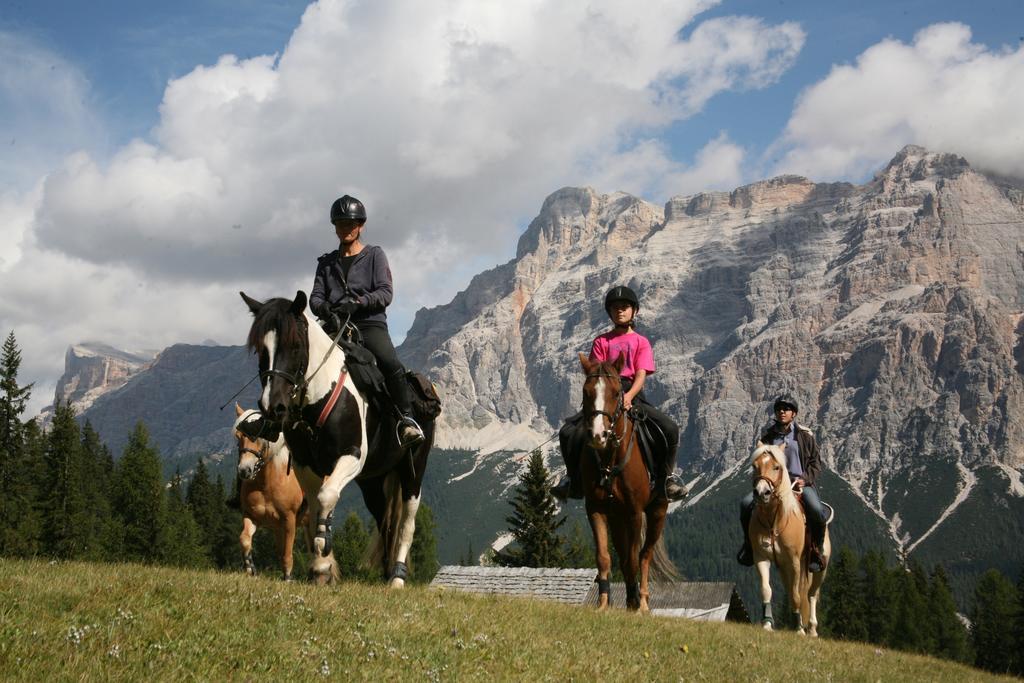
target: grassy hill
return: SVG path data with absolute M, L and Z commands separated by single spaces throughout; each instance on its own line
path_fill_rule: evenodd
M 822 640 L 811 642 L 790 633 L 767 633 L 754 626 L 703 623 L 614 612 L 602 615 L 583 608 L 501 597 L 485 597 L 415 588 L 398 592 L 352 583 L 326 589 L 230 574 L 123 565 L 29 562 L 0 559 L 0 670 L 5 680 L 185 680 L 309 680 L 332 678 L 367 680 L 750 680 L 939 681 L 998 680 L 979 671 L 951 663 L 863 645 Z

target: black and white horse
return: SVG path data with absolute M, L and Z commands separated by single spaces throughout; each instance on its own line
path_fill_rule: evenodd
M 258 355 L 262 392 L 258 401 L 266 425 L 253 425 L 256 429 L 283 430 L 295 470 L 310 508 L 310 530 L 315 550 L 311 571 L 314 579 L 322 584 L 331 581 L 331 517 L 343 489 L 355 479 L 378 528 L 374 557 L 392 587 L 403 587 L 407 574 L 407 560 L 413 537 L 424 471 L 434 435 L 433 421 L 421 422 L 426 439 L 414 448 L 402 449 L 397 442 L 394 411 L 381 410 L 357 389 L 346 367 L 345 354 L 306 312 L 307 298 L 300 290 L 293 301 L 277 297 L 262 303 L 241 293 L 254 318 L 248 337 L 248 347 Z

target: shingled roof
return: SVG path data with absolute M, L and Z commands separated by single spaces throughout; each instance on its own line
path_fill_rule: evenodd
M 709 621 L 749 621 L 749 617 L 738 596 L 734 602 L 735 584 L 727 582 L 693 582 L 655 583 L 651 581 L 649 604 L 652 614 L 663 616 L 672 616 Z M 613 607 L 624 607 L 626 602 L 626 592 L 624 583 L 611 583 L 610 602 Z M 595 584 L 588 592 L 585 601 L 586 605 L 594 606 L 598 605 L 598 589 Z
M 531 597 L 579 605 L 597 606 L 598 596 L 594 569 L 528 568 L 465 566 L 446 565 L 440 568 L 430 585 L 435 587 L 481 593 Z M 712 621 L 750 621 L 745 609 L 735 592 L 735 584 L 726 582 L 684 582 L 656 584 L 652 581 L 650 604 L 652 614 Z M 611 587 L 611 603 L 613 607 L 625 607 L 625 588 L 623 583 L 613 583 Z
M 462 566 L 446 565 L 441 567 L 431 582 L 431 586 L 480 593 L 488 593 L 539 598 L 573 604 L 582 604 L 596 576 L 595 569 L 529 568 Z

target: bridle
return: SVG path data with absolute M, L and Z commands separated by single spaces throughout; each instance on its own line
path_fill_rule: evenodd
M 603 416 L 609 419 L 611 430 L 607 445 L 602 451 L 610 456 L 607 462 L 602 458 L 602 454 L 596 449 L 592 449 L 597 467 L 601 475 L 599 485 L 612 497 L 612 483 L 625 469 L 632 455 L 636 438 L 637 430 L 635 422 L 625 409 L 621 384 L 617 395 L 615 412 L 611 413 L 601 410 L 583 410 L 585 418 L 590 419 L 596 416 Z M 625 456 L 619 463 L 612 465 L 611 461 L 622 442 L 626 426 L 622 428 L 623 434 L 619 433 L 617 426 L 624 415 L 628 420 L 630 427 L 630 437 L 626 447 Z M 587 375 L 585 383 L 591 379 L 601 378 L 620 379 L 618 375 L 614 375 L 604 372 L 595 372 Z
M 268 460 L 267 455 L 269 451 L 269 443 L 264 439 L 264 445 L 258 450 L 246 446 L 238 448 L 239 463 L 244 454 L 249 453 L 255 456 L 257 461 L 256 465 L 250 477 L 250 479 L 256 476 L 265 466 Z

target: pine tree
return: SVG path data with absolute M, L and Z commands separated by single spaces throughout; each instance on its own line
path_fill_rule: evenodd
M 434 531 L 436 527 L 432 511 L 425 503 L 421 502 L 416 515 L 416 530 L 409 555 L 410 577 L 411 582 L 421 584 L 430 583 L 439 568 L 437 554 L 436 539 Z
M 975 588 L 975 604 L 971 619 L 971 639 L 975 654 L 975 666 L 998 673 L 1006 673 L 1010 671 L 1015 658 L 1013 629 L 1017 598 L 1015 586 L 997 569 L 990 569 L 981 576 Z
M 335 531 L 332 540 L 333 551 L 338 564 L 341 575 L 345 578 L 368 579 L 370 572 L 362 565 L 370 538 L 369 532 L 357 513 L 353 511 L 348 514 L 343 523 L 340 530 Z
M 85 508 L 81 523 L 82 548 L 79 556 L 83 559 L 101 561 L 120 556 L 120 533 L 119 526 L 114 518 L 110 497 L 113 471 L 113 461 L 109 450 L 101 442 L 98 434 L 87 420 L 81 431 L 80 457 L 81 461 L 81 474 L 80 489 Z
M 895 596 L 896 600 L 892 625 L 887 645 L 897 649 L 914 652 L 928 652 L 930 648 L 928 639 L 929 627 L 926 617 L 926 602 L 921 590 L 921 582 L 917 574 L 923 574 L 918 565 L 914 564 L 908 570 L 898 566 L 893 570 L 892 579 L 896 587 Z
M 161 564 L 186 567 L 206 567 L 211 563 L 201 544 L 201 532 L 182 496 L 182 479 L 179 471 L 175 473 L 167 488 L 166 518 L 157 542 L 158 560 Z
M 187 505 L 200 533 L 199 541 L 204 555 L 210 563 L 214 563 L 217 556 L 215 550 L 221 538 L 221 527 L 225 525 L 224 518 L 227 513 L 221 502 L 221 498 L 209 478 L 207 467 L 200 457 L 197 462 L 193 476 L 187 488 L 186 499 Z M 240 533 L 240 522 L 237 527 Z
M 495 563 L 504 566 L 545 567 L 561 567 L 564 561 L 562 542 L 556 530 L 564 524 L 566 517 L 558 518 L 556 504 L 548 489 L 548 472 L 539 448 L 531 453 L 527 469 L 521 476 L 510 503 L 514 511 L 512 515 L 506 518 L 515 542 L 514 546 L 495 554 Z
M 162 482 L 160 458 L 155 448 L 150 446 L 148 431 L 140 421 L 130 436 L 116 471 L 114 493 L 115 506 L 123 529 L 123 557 L 129 561 L 153 562 L 159 559 L 159 542 L 165 521 L 166 503 Z
M 861 572 L 864 590 L 865 618 L 868 642 L 879 644 L 888 644 L 893 622 L 894 589 L 892 577 L 882 554 L 874 549 L 865 554 L 861 561 Z
M 579 520 L 575 520 L 568 536 L 564 538 L 564 566 L 568 568 L 587 568 L 594 567 L 596 563 L 592 540 L 584 530 Z
M 850 548 L 844 546 L 830 563 L 828 580 L 823 587 L 821 603 L 823 607 L 822 623 L 824 632 L 831 637 L 846 640 L 865 641 L 868 635 L 859 562 L 856 556 Z
M 69 403 L 56 406 L 50 432 L 46 437 L 45 463 L 49 485 L 43 492 L 43 515 L 44 527 L 47 531 L 47 554 L 64 559 L 76 558 L 84 554 L 86 541 L 82 527 L 87 524 L 86 502 L 81 488 L 83 476 L 80 431 Z
M 1017 656 L 1013 666 L 1013 670 L 1017 675 L 1024 676 L 1024 567 L 1022 567 L 1017 584 L 1017 608 L 1014 623 L 1014 650 Z
M 232 568 L 238 565 L 240 549 L 238 540 L 242 527 L 242 517 L 239 511 L 228 508 L 225 503 L 226 499 L 225 486 L 222 476 L 218 474 L 213 487 L 214 496 L 211 502 L 213 521 L 212 531 L 209 536 L 212 540 L 213 545 L 212 549 L 214 565 L 219 568 Z
M 20 387 L 17 376 L 22 359 L 12 330 L 8 336 L 0 353 L 0 555 L 28 557 L 35 554 L 39 546 L 41 524 L 37 513 L 34 465 L 21 418 L 31 394 L 31 385 Z
M 928 611 L 931 616 L 933 648 L 930 653 L 943 658 L 967 663 L 970 656 L 967 632 L 957 613 L 956 606 L 945 571 L 941 565 L 936 565 L 930 577 L 928 601 Z

